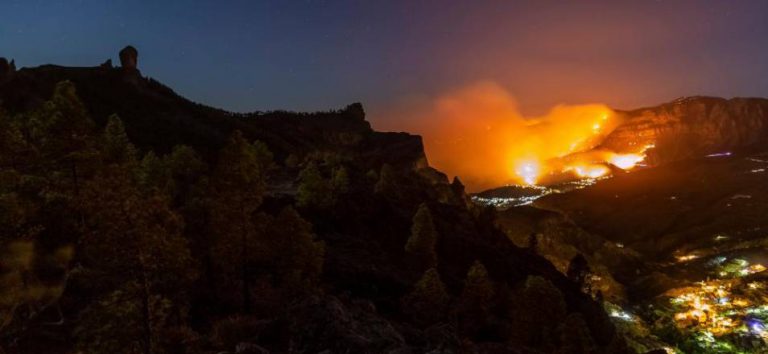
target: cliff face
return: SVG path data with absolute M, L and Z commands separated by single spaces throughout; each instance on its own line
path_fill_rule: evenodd
M 768 100 L 757 98 L 740 98 L 728 99 L 705 97 L 690 97 L 653 107 L 621 112 L 626 118 L 625 122 L 612 132 L 603 143 L 601 147 L 621 152 L 633 152 L 652 144 L 656 147 L 647 151 L 648 163 L 655 165 L 685 159 L 699 157 L 714 153 L 768 147 Z

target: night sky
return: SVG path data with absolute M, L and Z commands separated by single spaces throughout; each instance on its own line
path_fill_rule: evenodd
M 128 43 L 140 49 L 139 65 L 143 74 L 161 80 L 189 99 L 236 111 L 280 109 L 311 110 L 337 108 L 358 100 L 364 103 L 375 126 L 396 129 L 387 112 L 404 101 L 438 95 L 446 90 L 482 80 L 491 80 L 511 91 L 526 114 L 538 114 L 555 104 L 601 102 L 617 108 L 635 108 L 689 95 L 744 96 L 768 96 L 768 1 L 450 1 L 385 1 L 129 0 L 69 0 L 63 1 L 3 0 L 0 12 L 0 56 L 16 59 L 18 67 L 53 63 L 72 66 L 94 66 L 111 57 L 117 62 L 117 52 Z

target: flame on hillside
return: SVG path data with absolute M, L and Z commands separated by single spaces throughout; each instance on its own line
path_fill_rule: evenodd
M 641 162 L 645 159 L 645 155 L 641 154 L 613 154 L 608 161 L 615 166 L 622 169 L 626 170 L 634 168 L 637 164 Z
M 511 183 L 530 185 L 538 184 L 559 176 L 568 175 L 578 178 L 598 178 L 612 173 L 608 165 L 627 170 L 631 169 L 644 159 L 643 151 L 621 154 L 610 151 L 594 149 L 621 123 L 621 116 L 603 104 L 569 105 L 559 105 L 551 109 L 546 115 L 538 117 L 525 117 L 520 113 L 512 96 L 504 89 L 494 83 L 486 82 L 468 86 L 448 93 L 430 102 L 430 107 L 404 122 L 407 128 L 424 136 L 425 149 L 431 165 L 451 175 L 458 175 L 472 191 Z

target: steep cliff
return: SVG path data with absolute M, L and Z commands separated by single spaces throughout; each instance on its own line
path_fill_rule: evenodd
M 764 148 L 768 146 L 768 100 L 759 98 L 738 98 L 728 99 L 709 97 L 690 97 L 676 100 L 662 105 L 622 112 L 627 119 L 605 139 L 601 147 L 621 152 L 634 152 L 645 146 L 654 145 L 655 147 L 647 151 L 649 164 L 654 165 L 721 152 Z

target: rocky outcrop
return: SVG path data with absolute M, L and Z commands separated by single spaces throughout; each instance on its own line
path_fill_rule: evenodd
M 137 69 L 138 63 L 138 53 L 137 49 L 129 45 L 122 49 L 119 54 L 120 59 L 122 68 L 126 71 L 135 71 L 139 69 Z
M 757 98 L 739 98 L 727 99 L 708 97 L 688 97 L 658 106 L 622 112 L 627 119 L 605 139 L 601 147 L 621 152 L 635 152 L 650 144 L 656 147 L 647 150 L 648 162 L 653 165 L 690 158 L 696 158 L 715 153 L 758 148 L 768 148 L 768 100 Z

